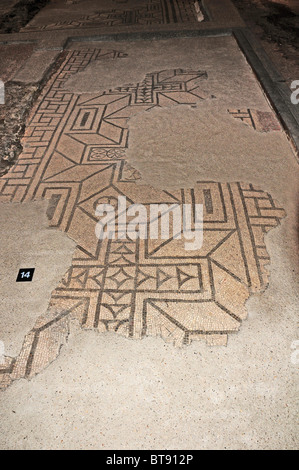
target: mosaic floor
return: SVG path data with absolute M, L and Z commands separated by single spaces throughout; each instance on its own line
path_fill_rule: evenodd
M 35 31 L 60 30 L 79 28 L 95 28 L 101 26 L 116 27 L 134 25 L 156 25 L 186 23 L 197 23 L 197 15 L 193 0 L 186 0 L 182 1 L 172 0 L 145 0 L 136 2 L 131 0 L 115 0 L 112 4 L 113 8 L 103 5 L 93 7 L 95 11 L 82 15 L 82 13 L 75 15 L 74 19 L 60 21 L 46 22 L 43 25 L 43 20 L 39 21 L 35 19 L 26 26 L 23 30 L 24 32 Z M 80 5 L 80 1 L 70 3 L 73 6 Z M 204 19 L 201 12 L 201 20 Z M 72 10 L 70 12 L 72 17 Z
M 147 335 L 159 336 L 178 346 L 190 344 L 193 340 L 205 339 L 209 345 L 225 345 L 228 334 L 237 332 L 247 315 L 245 304 L 250 294 L 264 291 L 268 282 L 267 264 L 269 260 L 264 237 L 269 230 L 279 224 L 284 212 L 269 194 L 247 182 L 222 183 L 200 180 L 193 188 L 170 191 L 156 189 L 140 183 L 141 174 L 126 162 L 126 151 L 129 145 L 128 122 L 135 114 L 155 107 L 192 105 L 202 99 L 201 83 L 208 77 L 205 70 L 170 69 L 147 73 L 140 83 L 108 90 L 104 93 L 83 95 L 73 93 L 64 88 L 67 79 L 85 68 L 90 62 L 108 59 L 119 60 L 123 53 L 119 50 L 111 50 L 107 45 L 106 49 L 85 48 L 69 51 L 62 65 L 47 85 L 28 123 L 23 144 L 24 150 L 17 163 L 8 174 L 0 179 L 0 202 L 20 202 L 43 198 L 49 200 L 48 212 L 49 224 L 67 233 L 77 244 L 72 265 L 53 293 L 48 311 L 38 319 L 33 329 L 27 335 L 18 358 L 7 358 L 0 370 L 0 386 L 5 387 L 14 379 L 33 376 L 54 360 L 67 337 L 71 318 L 77 320 L 83 328 L 113 332 L 133 338 L 141 338 Z M 197 252 L 186 251 L 182 241 L 171 236 L 166 240 L 98 240 L 95 235 L 96 218 L 95 209 L 99 203 L 113 203 L 120 196 L 126 196 L 128 204 L 141 203 L 147 206 L 154 203 L 174 204 L 180 207 L 184 204 L 204 204 L 204 228 L 203 247 Z M 257 131 L 266 132 L 280 132 L 280 127 L 273 113 L 251 109 L 228 109 L 228 116 L 241 120 Z

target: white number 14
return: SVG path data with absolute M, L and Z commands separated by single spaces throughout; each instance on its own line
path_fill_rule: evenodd
M 30 278 L 30 272 L 29 271 L 27 272 L 21 272 L 21 277 L 23 278 L 27 277 L 25 278 Z

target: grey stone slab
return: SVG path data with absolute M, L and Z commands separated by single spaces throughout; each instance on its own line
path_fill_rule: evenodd
M 236 30 L 234 33 L 240 47 L 257 76 L 269 100 L 276 111 L 281 121 L 293 144 L 297 157 L 299 156 L 299 112 L 298 107 L 291 102 L 291 93 L 290 89 L 281 77 L 257 40 L 248 30 Z

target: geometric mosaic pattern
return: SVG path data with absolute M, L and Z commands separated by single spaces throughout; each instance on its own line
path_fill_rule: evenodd
M 278 120 L 272 112 L 268 112 L 256 110 L 248 109 L 244 110 L 236 109 L 233 110 L 231 109 L 227 111 L 235 118 L 238 119 L 247 124 L 257 131 L 261 132 L 280 131 L 281 127 Z
M 56 22 L 46 25 L 38 25 L 30 24 L 25 27 L 23 31 L 35 31 L 84 28 L 95 28 L 101 26 L 115 27 L 133 25 L 151 25 L 181 23 L 197 23 L 196 16 L 193 0 L 185 0 L 181 1 L 175 0 L 147 0 L 142 2 L 136 7 L 130 7 L 129 4 L 112 9 L 106 9 L 90 14 L 83 16 L 79 19 L 75 20 Z
M 47 85 L 29 121 L 23 143 L 24 150 L 15 166 L 0 181 L 0 201 L 20 202 L 43 198 L 49 199 L 48 216 L 50 225 L 66 232 L 77 244 L 71 267 L 53 293 L 47 313 L 37 320 L 35 327 L 26 336 L 20 356 L 6 359 L 5 364 L 0 366 L 0 386 L 5 387 L 16 378 L 33 376 L 54 360 L 67 337 L 70 319 L 76 319 L 83 328 L 93 328 L 103 332 L 114 332 L 133 338 L 141 338 L 147 335 L 160 336 L 178 346 L 203 338 L 210 344 L 225 344 L 229 333 L 238 331 L 247 314 L 245 302 L 251 293 L 260 292 L 268 285 L 266 266 L 269 260 L 264 241 L 264 234 L 277 225 L 284 214 L 268 194 L 249 184 L 200 181 L 191 189 L 165 191 L 135 183 L 140 177 L 139 173 L 126 162 L 126 149 L 129 145 L 128 120 L 142 110 L 181 104 L 193 105 L 203 99 L 201 83 L 208 78 L 206 71 L 174 69 L 147 74 L 142 82 L 133 86 L 115 88 L 100 94 L 76 95 L 64 89 L 65 80 L 94 60 L 101 60 L 108 55 L 115 60 L 122 60 L 122 51 L 93 49 L 70 52 L 56 74 Z M 113 203 L 120 196 L 126 196 L 128 204 L 141 203 L 146 206 L 153 203 L 182 205 L 188 203 L 194 208 L 195 204 L 202 204 L 204 209 L 204 232 L 202 249 L 195 251 L 186 251 L 181 240 L 170 237 L 166 240 L 98 240 L 95 235 L 96 218 L 95 209 L 99 203 Z

